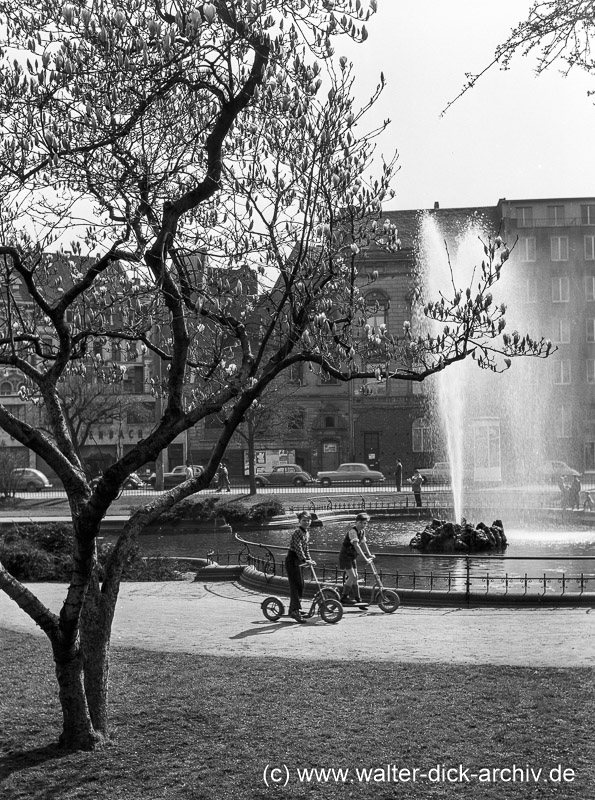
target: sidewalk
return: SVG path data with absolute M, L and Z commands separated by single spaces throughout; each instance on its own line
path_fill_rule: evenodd
M 367 612 L 347 611 L 339 623 L 330 626 L 316 616 L 303 626 L 289 620 L 272 623 L 265 619 L 259 606 L 265 595 L 233 583 L 221 582 L 206 582 L 122 583 L 114 624 L 112 645 L 202 655 L 298 658 L 317 660 L 351 659 L 416 663 L 489 664 L 537 667 L 592 667 L 595 660 L 595 628 L 593 614 L 586 608 L 442 608 L 402 607 L 393 614 L 385 614 L 372 604 Z M 4 594 L 0 592 L 0 627 L 44 635 L 26 615 Z M 60 584 L 31 584 L 30 588 L 53 612 L 58 613 L 65 598 L 65 586 Z

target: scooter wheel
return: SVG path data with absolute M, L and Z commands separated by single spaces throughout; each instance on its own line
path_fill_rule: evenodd
M 381 590 L 379 594 L 378 605 L 381 610 L 386 613 L 392 613 L 396 611 L 400 605 L 400 599 L 397 593 L 391 590 Z
M 261 608 L 264 615 L 267 619 L 273 622 L 279 620 L 281 616 L 285 613 L 285 608 L 282 602 L 277 597 L 267 597 L 261 604 Z
M 340 602 L 335 599 L 326 599 L 319 605 L 319 613 L 324 622 L 331 624 L 339 622 L 343 615 L 343 608 Z
M 340 601 L 340 593 L 336 589 L 329 587 L 325 587 L 321 590 L 321 594 L 324 599 L 330 599 Z

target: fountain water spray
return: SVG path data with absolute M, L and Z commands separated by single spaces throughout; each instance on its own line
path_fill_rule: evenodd
M 438 300 L 442 294 L 449 300 L 457 290 L 463 290 L 470 284 L 477 261 L 479 237 L 487 238 L 479 223 L 472 220 L 462 226 L 457 235 L 447 235 L 441 230 L 439 222 L 433 215 L 424 214 L 421 220 L 420 231 L 416 247 L 420 272 L 419 280 L 426 296 L 425 300 Z M 443 440 L 450 468 L 454 515 L 455 522 L 461 522 L 463 515 L 463 494 L 465 469 L 464 452 L 464 438 L 468 425 L 468 388 L 471 380 L 470 371 L 476 367 L 466 360 L 453 364 L 428 381 L 430 395 L 439 427 L 438 439 Z M 442 331 L 443 322 L 426 320 L 424 324 L 433 336 Z

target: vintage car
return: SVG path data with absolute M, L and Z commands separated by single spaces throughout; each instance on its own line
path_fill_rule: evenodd
M 187 479 L 186 472 L 187 467 L 184 465 L 180 465 L 173 468 L 171 472 L 164 473 L 163 477 L 164 483 L 164 489 L 169 489 L 174 487 L 185 481 Z M 204 471 L 204 467 L 197 465 L 190 465 L 193 471 L 193 474 L 195 478 Z M 151 486 L 155 488 L 156 482 L 156 473 L 152 473 L 148 481 Z
M 277 465 L 269 472 L 258 473 L 255 477 L 255 484 L 259 487 L 264 487 L 269 485 L 290 486 L 302 486 L 312 483 L 313 479 L 311 475 L 296 464 Z
M 432 468 L 418 468 L 418 472 L 424 477 L 426 483 L 437 484 L 451 484 L 451 472 L 449 462 L 445 461 L 436 462 Z
M 344 463 L 339 465 L 336 470 L 328 471 L 320 471 L 317 475 L 317 481 L 322 485 L 329 486 L 335 484 L 356 484 L 369 485 L 375 483 L 383 483 L 386 479 L 382 472 L 370 469 L 365 463 Z
M 552 460 L 544 463 L 537 468 L 537 479 L 540 481 L 555 483 L 559 482 L 563 478 L 578 477 L 582 473 L 570 467 L 566 462 L 556 460 Z
M 51 488 L 51 483 L 45 474 L 38 469 L 30 468 L 14 468 L 10 479 L 11 487 L 16 491 L 44 491 Z

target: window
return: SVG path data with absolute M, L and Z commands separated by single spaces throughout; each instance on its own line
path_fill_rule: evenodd
M 304 365 L 301 361 L 292 365 L 291 366 L 288 371 L 289 381 L 293 383 L 303 383 L 303 377 Z
M 585 442 L 584 449 L 584 458 L 585 470 L 591 471 L 595 471 L 595 442 Z
M 288 427 L 291 430 L 303 430 L 305 426 L 305 414 L 303 409 L 292 409 L 289 416 Z
M 586 235 L 584 238 L 584 254 L 585 260 L 595 260 L 595 236 L 590 235 Z
M 517 207 L 516 211 L 517 227 L 533 227 L 533 211 L 532 207 Z
M 561 261 L 568 261 L 568 236 L 552 236 L 550 240 L 551 246 L 551 260 L 556 262 Z
M 595 276 L 585 276 L 585 297 L 586 301 L 595 301 Z
M 553 339 L 555 343 L 570 343 L 570 324 L 569 320 L 562 319 L 558 319 L 553 321 L 554 326 Z
M 565 303 L 569 302 L 569 278 L 566 276 L 552 278 L 552 303 Z
M 535 237 L 520 237 L 517 243 L 517 246 L 520 260 L 526 262 L 536 262 L 536 242 Z
M 567 385 L 571 383 L 571 361 L 568 359 L 562 359 L 556 362 L 553 362 L 554 378 L 554 384 L 559 385 Z
M 335 417 L 333 416 L 325 416 L 324 421 L 324 427 L 329 428 L 334 428 L 335 426 Z
M 551 226 L 555 226 L 564 225 L 565 221 L 564 206 L 562 205 L 552 205 L 548 207 L 548 224 Z
M 595 205 L 581 205 L 581 224 L 586 225 L 595 225 Z
M 389 298 L 382 292 L 378 291 L 370 292 L 365 296 L 366 308 L 366 323 L 378 331 L 381 325 L 387 326 L 388 318 Z
M 414 420 L 412 427 L 412 448 L 413 452 L 431 452 L 433 449 L 431 428 L 427 419 L 422 418 L 420 419 Z
M 6 381 L 7 382 L 2 382 L 0 385 L 0 394 L 1 396 L 5 396 L 12 395 L 13 393 L 12 387 L 11 383 Z
M 138 367 L 132 367 L 127 370 L 123 384 L 123 392 L 129 394 L 142 394 L 144 390 L 144 370 L 142 366 Z
M 586 359 L 586 379 L 588 384 L 595 384 L 595 359 Z
M 588 318 L 585 320 L 586 324 L 586 341 L 590 343 L 595 343 L 595 319 L 591 318 Z

